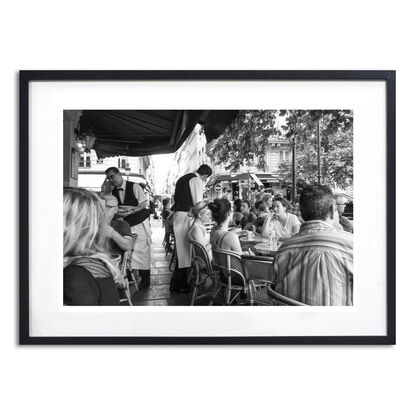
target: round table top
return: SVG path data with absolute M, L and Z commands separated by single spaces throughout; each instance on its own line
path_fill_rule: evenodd
M 243 243 L 252 243 L 256 244 L 258 243 L 265 242 L 269 239 L 268 238 L 256 235 L 251 239 L 247 239 L 249 238 L 245 236 L 240 238 L 240 242 Z
M 266 242 L 255 244 L 255 251 L 256 251 L 260 254 L 264 255 L 268 255 L 273 256 L 278 250 L 281 244 L 281 242 L 279 242 L 274 246 L 276 247 L 271 247 L 269 241 Z

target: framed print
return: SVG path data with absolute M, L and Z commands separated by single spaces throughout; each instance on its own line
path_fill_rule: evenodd
M 20 344 L 395 344 L 395 71 L 20 71 Z

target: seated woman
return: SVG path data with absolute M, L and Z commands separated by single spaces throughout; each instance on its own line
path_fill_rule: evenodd
M 235 199 L 233 203 L 234 206 L 233 211 L 233 218 L 231 222 L 231 226 L 239 226 L 240 224 L 240 222 L 244 216 L 241 211 L 242 200 L 240 199 Z
M 113 257 L 118 256 L 122 259 L 125 252 L 132 249 L 133 243 L 133 237 L 130 225 L 121 218 L 117 217 L 116 214 L 118 211 L 118 202 L 116 197 L 111 194 L 107 194 L 102 196 L 106 213 L 107 224 L 112 228 L 113 232 L 107 235 L 107 252 Z
M 262 196 L 261 200 L 265 203 L 265 211 L 269 214 L 273 207 L 273 197 L 271 194 L 267 193 L 266 193 Z
M 250 202 L 246 200 L 245 199 L 242 203 L 241 208 L 241 213 L 243 214 L 243 218 L 241 219 L 240 224 L 242 230 L 251 231 L 255 231 L 254 224 L 257 218 L 255 214 L 250 211 Z
M 102 202 L 96 194 L 81 188 L 66 188 L 64 192 L 63 207 L 64 231 L 64 305 L 119 305 L 119 295 L 115 283 L 123 281 L 120 271 L 112 261 L 110 255 L 106 252 L 107 242 L 107 236 L 113 232 L 112 228 L 107 224 L 105 210 Z
M 256 231 L 258 234 L 262 234 L 263 225 L 265 221 L 270 215 L 270 213 L 268 207 L 263 200 L 260 200 L 255 203 L 255 208 L 258 212 L 257 218 L 254 224 Z
M 275 203 L 275 213 L 268 216 L 264 222 L 262 230 L 262 236 L 268 236 L 270 226 L 275 226 L 277 238 L 288 238 L 295 234 L 299 232 L 300 228 L 300 222 L 297 216 L 287 212 L 290 205 L 289 201 L 283 197 L 277 197 Z
M 218 225 L 212 228 L 210 236 L 210 242 L 212 247 L 214 247 L 232 251 L 241 254 L 242 251 L 238 236 L 235 232 L 228 231 L 228 227 L 232 217 L 232 206 L 228 199 L 223 198 L 221 199 L 216 199 L 208 205 L 213 217 L 217 224 Z
M 210 237 L 212 248 L 218 248 L 231 251 L 237 254 L 242 254 L 242 251 L 239 239 L 236 233 L 228 230 L 228 226 L 232 218 L 232 207 L 230 203 L 227 199 L 216 199 L 208 205 L 212 213 L 213 219 L 217 222 L 217 226 L 212 229 Z M 231 277 L 231 284 L 240 285 L 244 285 L 244 283 L 239 275 L 236 274 Z M 221 270 L 220 275 L 221 282 L 228 283 L 227 279 Z
M 211 245 L 209 239 L 209 235 L 204 225 L 211 222 L 211 213 L 208 207 L 208 203 L 204 201 L 199 202 L 190 210 L 189 215 L 194 218 L 193 222 L 188 232 L 188 240 L 196 242 L 202 245 L 205 249 L 211 261 L 212 259 Z

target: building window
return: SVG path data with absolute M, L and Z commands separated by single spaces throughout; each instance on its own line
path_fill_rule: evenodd
M 121 157 L 119 158 L 118 159 L 118 168 L 122 169 L 126 169 L 124 168 L 128 167 L 128 161 L 125 157 Z
M 91 160 L 90 155 L 89 153 L 85 153 L 80 155 L 79 166 L 80 167 L 91 167 Z

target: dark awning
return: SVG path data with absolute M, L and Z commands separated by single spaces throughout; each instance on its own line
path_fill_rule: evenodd
M 175 152 L 191 133 L 197 124 L 203 125 L 206 137 L 208 142 L 220 136 L 239 112 L 235 110 L 84 110 L 80 120 L 79 133 L 93 132 L 97 138 L 93 147 L 99 158 L 122 155 L 131 156 L 142 156 Z

